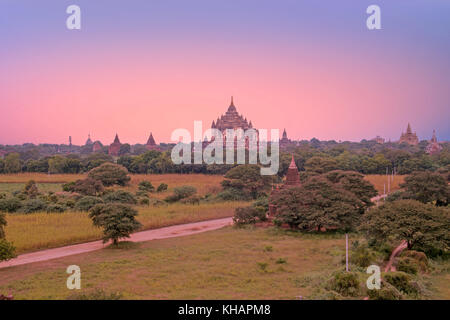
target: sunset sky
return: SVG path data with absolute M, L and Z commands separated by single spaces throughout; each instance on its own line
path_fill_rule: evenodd
M 88 134 L 106 144 L 111 143 L 117 131 L 122 143 L 145 143 L 151 131 L 157 142 L 169 142 L 172 131 L 178 128 L 193 130 L 193 120 L 203 120 L 205 127 L 226 111 L 232 95 L 237 109 L 258 128 L 286 128 L 290 139 L 352 140 L 370 139 L 378 135 L 388 139 L 397 140 L 409 121 L 421 140 L 429 139 L 436 128 L 439 140 L 450 140 L 450 0 L 363 0 L 325 1 L 307 0 L 69 0 L 0 0 L 0 144 L 45 143 L 66 143 L 71 135 L 74 144 L 84 144 Z M 72 4 L 81 6 L 81 30 L 67 30 L 66 25 L 66 7 Z M 372 4 L 380 5 L 382 30 L 368 30 L 366 26 L 366 8 Z

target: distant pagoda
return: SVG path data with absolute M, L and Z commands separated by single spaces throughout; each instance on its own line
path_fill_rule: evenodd
M 119 153 L 121 145 L 117 132 L 114 141 L 109 147 L 108 152 L 110 155 L 117 156 L 119 155 Z
M 292 154 L 291 162 L 289 166 L 286 174 L 286 178 L 284 184 L 280 187 L 276 186 L 276 187 L 272 189 L 269 199 L 269 217 L 272 217 L 277 214 L 277 207 L 273 202 L 273 197 L 282 189 L 295 187 L 299 187 L 301 185 L 300 176 L 294 158 Z
M 91 137 L 89 133 L 88 135 L 88 139 L 86 141 L 85 145 L 88 146 L 93 145 L 93 140 L 92 142 Z
M 146 145 L 145 145 L 148 150 L 153 150 L 160 151 L 160 147 L 157 145 L 153 136 L 151 132 L 150 135 L 147 141 Z
M 426 148 L 426 152 L 429 154 L 435 154 L 439 153 L 442 149 L 442 147 L 439 143 L 437 139 L 435 130 L 433 130 L 433 134 L 431 139 L 428 143 L 427 147 Z
M 223 132 L 227 129 L 241 129 L 245 130 L 253 128 L 252 122 L 248 120 L 238 113 L 233 101 L 233 97 L 231 97 L 231 102 L 226 113 L 216 120 L 212 122 L 211 128 L 221 130 L 219 131 Z
M 411 127 L 409 123 L 408 124 L 407 129 L 405 133 L 402 133 L 400 138 L 399 143 L 406 143 L 412 145 L 417 145 L 419 142 L 419 140 L 415 132 L 413 134 Z

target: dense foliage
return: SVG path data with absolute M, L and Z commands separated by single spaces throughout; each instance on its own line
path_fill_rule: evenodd
M 89 216 L 93 221 L 94 225 L 103 229 L 103 241 L 106 242 L 112 240 L 114 245 L 118 244 L 119 239 L 130 237 L 130 234 L 138 230 L 143 225 L 135 219 L 138 214 L 138 211 L 127 205 L 116 203 L 111 203 L 109 204 L 99 204 L 93 207 L 89 212 Z
M 397 200 L 399 201 L 390 202 L 373 209 L 363 215 L 363 222 L 360 229 L 365 232 L 369 240 L 374 241 L 381 242 L 389 240 L 406 240 L 408 244 L 407 248 L 427 252 L 435 252 L 437 249 L 447 253 L 450 246 L 450 235 L 448 231 L 450 228 L 450 221 L 449 210 L 437 207 L 430 204 L 426 204 L 413 200 Z

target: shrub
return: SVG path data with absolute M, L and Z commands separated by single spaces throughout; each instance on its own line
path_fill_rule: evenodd
M 284 258 L 279 258 L 274 262 L 277 264 L 286 264 L 287 262 L 288 261 Z
M 365 268 L 366 268 L 373 263 L 372 262 L 376 259 L 376 256 L 371 250 L 364 246 L 358 246 L 352 253 L 350 259 L 351 262 L 356 265 Z
M 261 216 L 262 216 L 260 211 L 252 207 L 239 207 L 235 209 L 235 213 L 233 217 L 233 220 L 236 225 L 241 226 L 239 225 L 251 224 L 255 223 L 259 220 L 261 220 Z
M 103 198 L 106 203 L 117 202 L 127 204 L 137 204 L 137 201 L 133 194 L 129 192 L 122 190 L 119 190 L 106 194 Z
M 401 300 L 403 297 L 401 293 L 393 286 L 389 283 L 385 281 L 382 281 L 380 290 L 375 289 L 371 290 L 367 290 L 367 294 L 371 300 Z
M 227 189 L 217 194 L 217 198 L 223 200 L 228 201 L 232 201 L 247 200 L 250 198 L 249 197 L 244 195 L 243 193 L 238 190 L 234 189 Z
M 149 196 L 148 192 L 144 191 L 137 191 L 136 194 L 137 197 L 144 197 L 149 198 Z
M 269 211 L 269 202 L 267 197 L 263 197 L 258 199 L 252 203 L 252 207 L 256 209 L 260 212 L 260 220 L 262 221 L 266 221 L 267 219 L 266 213 Z
M 356 296 L 359 294 L 360 284 L 357 273 L 353 272 L 343 272 L 343 271 L 335 274 L 333 278 L 329 282 L 329 289 L 333 290 L 344 296 Z
M 117 245 L 120 238 L 129 237 L 131 233 L 138 230 L 142 225 L 134 218 L 137 216 L 138 212 L 130 206 L 118 203 L 111 203 L 109 204 L 99 204 L 93 207 L 90 211 L 89 216 L 93 221 L 94 225 L 103 229 L 103 241 L 104 243 L 111 239 L 114 245 Z
M 138 201 L 139 205 L 147 205 L 147 207 L 150 203 L 150 199 L 147 197 L 141 197 L 143 198 L 139 198 Z
M 76 182 L 71 182 L 67 184 L 63 185 L 63 190 L 69 192 L 75 192 L 79 193 L 83 195 L 92 196 L 96 196 L 102 192 L 103 192 L 104 188 L 104 187 L 101 181 L 90 178 L 86 178 L 88 179 L 77 180 Z
M 44 201 L 37 199 L 33 199 L 25 201 L 24 201 L 22 206 L 20 210 L 21 213 L 25 213 L 27 214 L 36 212 L 41 211 L 45 211 L 47 207 L 47 205 Z
M 64 198 L 58 201 L 59 204 L 65 206 L 69 208 L 74 208 L 76 204 L 76 201 L 73 199 L 68 198 Z
M 384 274 L 384 280 L 392 285 L 400 291 L 403 292 L 408 295 L 412 294 L 415 295 L 417 294 L 419 290 L 417 284 L 411 281 L 412 279 L 409 275 L 403 272 L 399 271 L 395 272 L 391 272 Z
M 67 209 L 67 207 L 61 204 L 49 204 L 47 207 L 47 212 L 50 213 L 61 213 L 66 211 Z
M 170 203 L 174 202 L 190 197 L 196 193 L 197 192 L 195 188 L 191 186 L 180 186 L 182 187 L 178 187 L 174 188 L 174 194 L 168 196 L 164 199 L 165 201 Z
M 34 180 L 29 180 L 26 184 L 24 188 L 23 193 L 27 195 L 27 196 L 31 198 L 35 198 L 39 193 L 36 183 Z
M 6 261 L 16 257 L 15 251 L 15 247 L 9 242 L 4 239 L 0 239 L 0 262 L 2 261 Z
M 98 204 L 101 204 L 105 202 L 100 198 L 98 197 L 89 196 L 85 196 L 78 200 L 75 205 L 75 209 L 81 211 L 88 211 L 93 207 Z
M 18 211 L 22 206 L 22 204 L 20 200 L 14 197 L 15 198 L 12 198 L 0 199 L 0 211 L 2 211 L 12 213 Z
M 402 252 L 401 257 L 408 257 L 414 260 L 416 264 L 418 269 L 422 272 L 426 272 L 428 268 L 428 259 L 425 253 L 413 250 L 406 250 Z
M 165 183 L 161 183 L 157 188 L 157 190 L 155 191 L 159 192 L 163 192 L 167 190 L 168 189 L 168 185 Z
M 407 257 L 402 257 L 397 259 L 397 270 L 400 271 L 411 274 L 417 274 L 419 268 L 418 263 L 418 262 L 411 258 Z
M 125 167 L 111 163 L 106 162 L 99 166 L 93 169 L 89 172 L 88 177 L 102 182 L 104 186 L 111 186 L 116 184 L 123 186 L 127 184 L 131 179 L 128 175 L 128 171 Z
M 195 204 L 199 205 L 200 203 L 201 198 L 197 196 L 190 196 L 192 197 L 185 198 L 180 201 L 181 203 L 190 204 L 194 205 Z
M 139 190 L 143 191 L 152 192 L 154 191 L 154 187 L 150 181 L 141 181 L 139 184 Z
M 178 199 L 182 199 L 187 198 L 193 195 L 197 192 L 196 188 L 191 186 L 185 185 L 187 186 L 182 186 L 174 188 L 174 194 L 180 198 Z

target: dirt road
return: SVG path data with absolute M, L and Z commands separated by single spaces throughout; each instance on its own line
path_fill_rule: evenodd
M 232 217 L 224 218 L 173 226 L 150 230 L 140 232 L 132 234 L 130 238 L 125 240 L 135 242 L 139 242 L 176 237 L 185 236 L 221 228 L 232 224 Z M 44 261 L 77 254 L 84 253 L 101 249 L 108 244 L 103 244 L 101 240 L 91 242 L 34 252 L 21 255 L 14 259 L 0 263 L 0 269 L 7 267 L 21 265 L 35 262 Z

